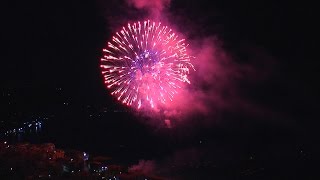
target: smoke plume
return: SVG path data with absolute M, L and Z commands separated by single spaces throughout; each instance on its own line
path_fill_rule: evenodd
M 135 7 L 136 9 L 140 9 L 147 10 L 153 18 L 154 17 L 159 17 L 164 9 L 170 5 L 170 1 L 172 0 L 127 0 L 128 5 L 131 6 Z

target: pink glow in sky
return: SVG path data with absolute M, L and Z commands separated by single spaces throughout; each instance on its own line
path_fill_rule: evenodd
M 127 2 L 129 5 L 134 7 L 138 9 L 144 9 L 148 10 L 152 17 L 153 16 L 157 16 L 155 17 L 161 16 L 162 11 L 167 7 L 170 5 L 171 0 L 127 0 Z
M 188 34 L 193 33 L 205 26 L 194 24 L 182 27 L 178 22 L 174 22 L 171 14 L 166 10 L 170 5 L 170 0 L 125 0 L 130 8 L 135 8 L 142 11 L 147 11 L 147 16 L 140 20 L 141 26 L 134 20 L 129 17 L 113 17 L 108 19 L 113 22 L 114 33 L 105 50 L 105 57 L 102 58 L 102 71 L 105 81 L 110 93 L 116 96 L 123 103 L 132 107 L 139 109 L 139 114 L 161 120 L 166 127 L 173 128 L 175 125 L 174 121 L 183 121 L 192 115 L 197 114 L 213 117 L 221 111 L 225 110 L 236 109 L 243 111 L 257 112 L 262 111 L 259 107 L 249 102 L 239 94 L 239 82 L 245 79 L 248 81 L 255 81 L 259 80 L 261 74 L 266 73 L 265 69 L 260 69 L 251 65 L 241 65 L 236 63 L 232 54 L 223 48 L 223 42 L 215 35 L 203 36 L 199 31 L 199 37 L 188 38 Z M 264 63 L 271 59 L 258 52 L 256 57 L 258 61 Z M 129 60 L 132 64 L 125 69 L 123 65 L 124 59 Z M 167 27 L 166 33 L 159 34 L 161 27 Z M 160 38 L 161 40 L 156 41 L 157 45 L 153 46 L 154 38 Z M 145 19 L 150 19 L 150 24 L 144 25 Z M 105 59 L 117 60 L 110 64 Z M 256 52 L 256 50 L 248 50 L 248 53 Z M 179 45 L 175 43 L 181 40 L 183 40 Z M 157 62 L 149 61 L 155 58 Z M 178 17 L 177 19 L 184 19 L 184 17 Z M 158 27 L 159 21 L 163 23 Z M 167 52 L 160 56 L 162 52 Z M 123 28 L 118 27 L 122 24 Z M 269 63 L 261 65 L 262 67 Z M 148 41 L 148 45 L 144 44 Z M 164 60 L 163 63 L 158 63 Z

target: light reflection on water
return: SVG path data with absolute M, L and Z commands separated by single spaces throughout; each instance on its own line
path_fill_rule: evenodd
M 42 131 L 43 125 L 43 121 L 36 119 L 36 120 L 25 122 L 10 128 L 4 129 L 0 132 L 0 139 L 4 139 L 8 141 L 13 143 L 17 142 L 30 141 L 31 139 L 31 142 L 37 142 L 38 137 Z
M 88 152 L 89 154 L 113 157 L 111 162 L 125 164 L 135 162 L 141 159 L 148 159 L 152 158 L 154 154 L 159 152 L 157 142 L 147 136 L 148 131 L 144 129 L 145 127 L 138 123 L 129 115 L 125 113 L 117 113 L 117 118 L 114 118 L 113 114 L 108 113 L 107 115 L 94 118 L 77 115 L 67 116 L 67 115 L 49 118 L 50 119 L 38 118 L 35 122 L 30 121 L 27 123 L 21 123 L 21 126 L 15 126 L 15 128 L 10 128 L 4 132 L 0 130 L 0 138 L 11 143 L 27 142 L 35 144 L 52 143 L 58 148 L 63 149 L 74 149 Z M 140 137 L 146 137 L 143 139 Z

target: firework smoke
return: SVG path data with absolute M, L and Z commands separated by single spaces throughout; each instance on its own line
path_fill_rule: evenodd
M 128 169 L 129 172 L 139 172 L 145 174 L 149 174 L 154 172 L 156 168 L 155 165 L 154 161 L 148 160 L 140 160 L 138 164 L 134 165 L 133 165 L 130 167 Z
M 144 9 L 148 11 L 150 13 L 151 17 L 156 18 L 161 16 L 161 12 L 167 7 L 170 5 L 170 1 L 172 0 L 127 0 L 127 3 L 131 6 L 133 6 L 138 9 Z

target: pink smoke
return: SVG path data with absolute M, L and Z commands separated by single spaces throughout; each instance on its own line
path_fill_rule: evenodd
M 129 5 L 134 7 L 138 9 L 144 9 L 148 11 L 151 15 L 151 16 L 155 17 L 159 17 L 164 9 L 170 5 L 170 1 L 172 0 L 127 0 L 127 2 Z
M 148 160 L 140 160 L 139 163 L 128 168 L 128 172 L 133 173 L 152 174 L 153 174 L 155 170 L 155 165 L 154 161 Z
M 241 94 L 241 83 L 253 83 L 261 81 L 267 77 L 272 66 L 273 58 L 261 49 L 247 47 L 244 51 L 249 54 L 254 54 L 249 58 L 254 62 L 241 64 L 236 62 L 237 59 L 229 52 L 223 48 L 223 44 L 217 37 L 206 37 L 208 38 L 190 40 L 188 50 L 190 54 L 196 57 L 192 63 L 197 71 L 190 71 L 191 84 L 185 84 L 171 102 L 167 104 L 162 111 L 158 110 L 151 113 L 148 111 L 144 112 L 145 115 L 158 120 L 160 118 L 165 127 L 172 128 L 176 127 L 176 122 L 187 123 L 189 117 L 201 115 L 208 118 L 199 118 L 205 124 L 214 122 L 224 112 L 239 112 L 249 114 L 253 116 L 270 115 L 270 111 L 261 106 L 251 101 Z M 158 126 L 159 122 L 153 122 L 153 125 Z
M 167 127 L 168 128 L 172 128 L 171 121 L 169 119 L 165 119 L 164 121 Z

